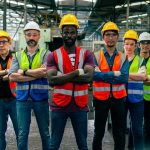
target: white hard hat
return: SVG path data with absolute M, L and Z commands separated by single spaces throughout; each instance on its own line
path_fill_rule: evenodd
M 25 25 L 24 30 L 24 31 L 32 29 L 30 30 L 36 30 L 40 31 L 40 27 L 39 26 L 36 22 L 32 21 L 30 22 L 29 22 Z
M 146 32 L 144 32 L 140 34 L 139 38 L 139 42 L 144 41 L 150 41 L 150 33 Z

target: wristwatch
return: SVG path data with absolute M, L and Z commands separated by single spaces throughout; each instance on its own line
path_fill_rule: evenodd
M 26 73 L 28 69 L 24 69 L 26 70 L 23 70 L 23 75 L 26 76 Z

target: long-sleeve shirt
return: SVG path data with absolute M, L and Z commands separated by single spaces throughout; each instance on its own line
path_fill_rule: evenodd
M 120 70 L 121 74 L 120 76 L 115 76 L 113 71 L 110 70 L 109 72 L 102 72 L 94 71 L 94 75 L 93 80 L 96 81 L 101 81 L 106 82 L 112 84 L 121 84 L 126 83 L 128 82 L 129 70 L 129 62 L 127 58 L 126 59 L 123 64 Z M 110 56 L 104 47 L 103 52 L 104 50 L 104 55 L 106 58 L 108 64 L 111 68 L 113 65 L 114 59 L 116 55 L 117 53 L 118 55 L 118 52 L 116 48 L 112 56 L 110 58 Z M 94 62 L 95 66 L 99 67 L 98 66 L 98 64 L 96 59 L 94 56 Z

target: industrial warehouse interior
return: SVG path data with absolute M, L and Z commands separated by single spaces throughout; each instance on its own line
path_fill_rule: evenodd
M 39 25 L 40 29 L 40 35 L 39 46 L 48 51 L 53 52 L 62 46 L 64 41 L 63 40 L 61 32 L 62 32 L 59 26 L 62 19 L 66 14 L 72 14 L 78 18 L 79 26 L 77 34 L 76 45 L 79 46 L 85 50 L 90 50 L 91 53 L 98 52 L 106 46 L 106 42 L 104 40 L 104 36 L 102 30 L 109 21 L 116 23 L 119 29 L 111 30 L 109 31 L 115 31 L 119 32 L 118 42 L 117 40 L 116 48 L 125 54 L 124 45 L 125 37 L 125 33 L 129 30 L 135 30 L 138 37 L 142 32 L 150 33 L 150 0 L 0 0 L 0 29 L 8 32 L 12 38 L 12 42 L 10 47 L 10 51 L 14 54 L 22 50 L 26 49 L 27 43 L 25 37 L 25 32 L 24 28 L 28 22 L 34 21 Z M 93 138 L 95 131 L 94 129 L 95 109 L 93 105 L 93 87 L 90 81 L 88 84 L 88 99 L 89 97 L 88 106 L 88 127 L 87 144 L 89 150 L 97 150 L 92 147 Z M 80 148 L 77 145 L 76 139 L 76 135 L 74 133 L 72 125 L 72 121 L 70 118 L 67 122 L 65 130 L 61 144 L 59 150 L 76 150 Z M 36 122 L 36 118 L 33 111 L 31 114 L 31 124 L 28 142 L 28 150 L 42 150 L 42 145 L 39 130 Z M 110 112 L 108 112 L 107 125 L 106 123 L 105 133 L 102 145 L 103 150 L 113 150 L 114 148 L 114 139 L 112 122 Z M 16 143 L 15 133 L 13 127 L 10 117 L 9 117 L 7 126 L 6 139 L 7 143 L 6 150 L 19 150 Z M 133 125 L 130 121 L 131 116 L 128 113 L 127 116 L 125 134 L 126 141 L 125 142 L 125 150 L 149 150 L 147 149 L 130 149 L 128 145 L 129 143 L 128 136 L 130 132 L 129 128 Z M 137 44 L 136 50 L 135 54 L 140 54 L 140 39 L 138 42 L 138 39 L 126 38 L 127 39 L 136 41 L 135 45 Z M 150 75 L 149 69 L 145 64 L 148 60 L 141 59 L 141 62 L 137 65 L 142 65 L 139 68 L 144 64 L 147 68 L 147 79 L 150 80 Z M 52 97 L 54 93 L 54 89 L 50 85 L 49 89 L 49 102 L 51 102 Z M 150 39 L 145 40 L 147 45 L 150 44 Z M 120 66 L 124 65 L 125 60 L 122 64 L 122 59 L 121 57 Z M 24 69 L 22 73 L 24 75 L 28 70 Z M 4 41 L 0 41 L 0 45 L 4 45 Z M 3 69 L 7 72 L 9 78 L 10 74 L 9 74 L 7 69 Z M 112 83 L 110 83 L 110 89 L 112 90 Z M 49 113 L 51 116 L 51 110 L 49 107 Z M 97 70 L 94 64 L 95 73 Z M 141 83 L 144 85 L 144 78 Z M 107 35 L 111 37 L 116 35 Z M 137 81 L 141 82 L 138 77 Z M 150 86 L 150 81 L 149 82 L 147 86 Z M 112 72 L 112 67 L 109 71 Z M 133 46 L 131 42 L 129 45 Z M 51 118 L 50 120 L 50 127 L 51 125 Z M 116 150 L 121 150 L 123 149 L 114 149 Z M 94 58 L 97 60 L 102 61 L 96 58 Z M 99 69 L 98 72 L 102 72 Z M 113 83 L 117 85 L 119 83 Z M 111 91 L 110 93 L 111 97 L 112 95 Z M 133 94 L 137 94 L 137 90 L 136 92 Z M 5 150 L 0 148 L 0 150 Z M 79 74 L 81 73 L 79 70 Z M 1 39 L 1 32 L 0 37 Z M 0 75 L 1 78 L 1 72 Z

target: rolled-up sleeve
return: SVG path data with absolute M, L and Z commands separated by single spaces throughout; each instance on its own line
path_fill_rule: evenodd
M 17 55 L 14 55 L 12 61 L 8 74 L 9 76 L 12 72 L 13 73 L 17 72 L 19 68 L 19 64 L 17 59 L 16 56 Z

